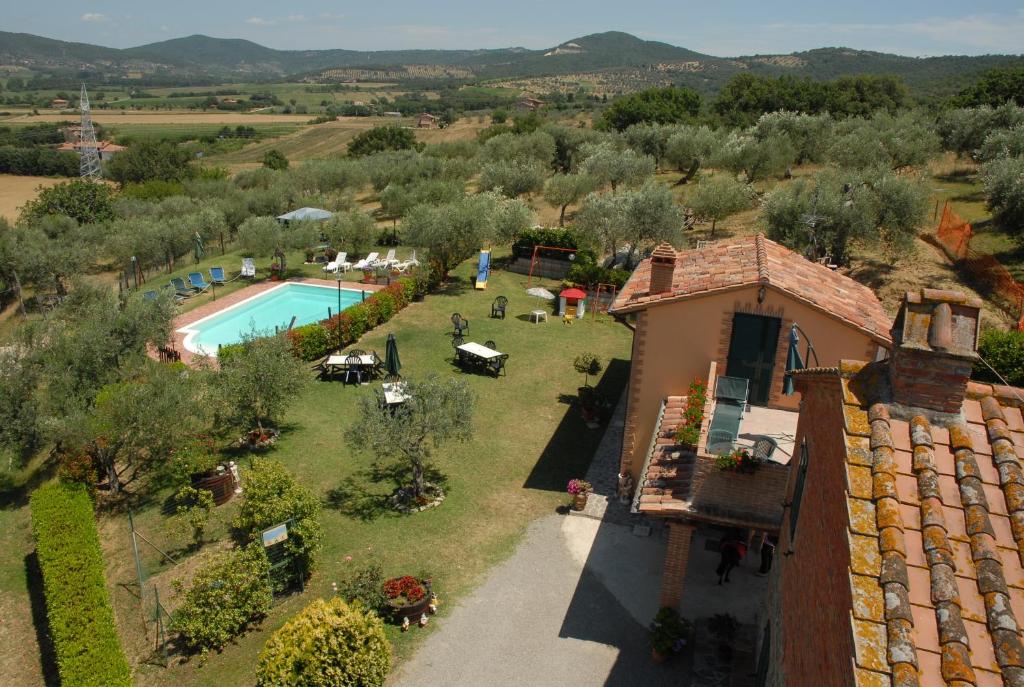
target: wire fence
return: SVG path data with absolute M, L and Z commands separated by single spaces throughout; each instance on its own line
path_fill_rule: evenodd
M 974 233 L 971 225 L 954 211 L 947 201 L 943 209 L 942 216 L 934 234 L 925 234 L 923 238 L 941 249 L 952 262 L 960 269 L 982 290 L 991 295 L 997 303 L 1018 321 L 1018 329 L 1024 332 L 1024 284 L 1017 281 L 1009 270 L 992 255 L 970 249 L 970 243 Z

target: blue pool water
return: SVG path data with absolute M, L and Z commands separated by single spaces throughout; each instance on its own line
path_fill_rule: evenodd
M 287 283 L 200 320 L 179 330 L 186 333 L 185 346 L 190 351 L 216 355 L 218 345 L 237 343 L 247 334 L 273 332 L 276 326 L 282 329 L 286 328 L 294 315 L 296 327 L 328 318 L 328 308 L 333 315 L 338 312 L 338 288 L 303 284 Z M 363 300 L 363 291 L 342 288 L 340 292 L 342 310 Z

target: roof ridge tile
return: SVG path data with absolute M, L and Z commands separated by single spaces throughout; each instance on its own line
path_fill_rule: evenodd
M 768 262 L 767 249 L 765 243 L 765 237 L 763 233 L 758 233 L 755 237 L 755 246 L 758 275 L 758 279 L 761 284 L 766 284 L 770 283 L 770 276 Z

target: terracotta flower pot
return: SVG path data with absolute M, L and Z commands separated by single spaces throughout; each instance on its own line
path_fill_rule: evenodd
M 573 495 L 572 500 L 572 509 L 576 511 L 580 511 L 584 510 L 587 503 L 588 497 L 588 493 L 581 493 Z

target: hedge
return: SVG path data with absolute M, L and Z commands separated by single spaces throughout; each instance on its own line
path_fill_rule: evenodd
M 104 575 L 104 568 L 91 500 L 82 484 L 51 483 L 35 491 L 31 497 L 32 530 L 43 581 L 49 627 L 56 655 L 61 682 L 64 687 L 131 687 L 131 671 L 119 642 Z
M 982 332 L 978 348 L 979 355 L 986 361 L 1012 386 L 1024 386 L 1024 331 L 1006 331 L 995 329 L 989 329 Z M 972 377 L 977 380 L 999 384 L 1004 383 L 983 363 L 979 362 L 975 365 Z
M 324 357 L 329 351 L 355 342 L 364 334 L 378 325 L 388 321 L 411 301 L 418 288 L 416 280 L 402 277 L 385 288 L 370 295 L 361 303 L 351 306 L 327 320 L 298 327 L 288 331 L 287 335 L 291 343 L 293 354 L 303 360 L 312 361 Z
M 519 233 L 513 246 L 513 254 L 520 257 L 531 257 L 535 246 L 543 246 L 570 249 L 579 249 L 578 233 L 574 229 L 560 228 L 531 228 Z M 545 257 L 567 260 L 569 254 L 562 251 L 541 251 Z

